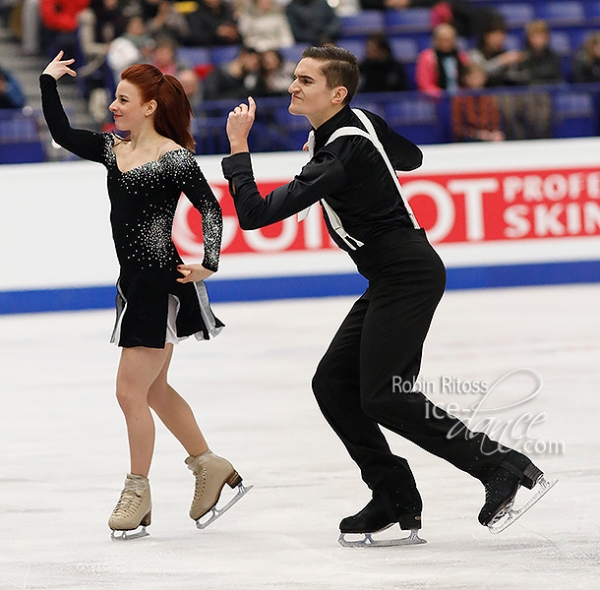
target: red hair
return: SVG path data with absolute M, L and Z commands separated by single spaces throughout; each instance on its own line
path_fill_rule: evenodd
M 175 77 L 162 73 L 157 67 L 147 64 L 136 64 L 125 69 L 121 74 L 121 78 L 135 85 L 139 89 L 143 103 L 155 100 L 157 105 L 154 117 L 154 127 L 157 132 L 193 152 L 195 148 L 195 142 L 190 130 L 191 119 L 193 114 L 192 108 L 181 84 Z

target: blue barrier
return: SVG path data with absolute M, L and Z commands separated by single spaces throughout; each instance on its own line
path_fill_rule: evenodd
M 207 282 L 210 299 L 216 303 L 342 296 L 359 296 L 366 288 L 367 282 L 360 274 L 345 274 L 212 280 Z M 582 261 L 529 264 L 451 268 L 447 269 L 447 290 L 455 290 L 588 283 L 600 282 L 600 261 Z M 75 288 L 0 292 L 0 315 L 8 314 L 85 310 L 114 308 L 115 292 L 114 286 Z

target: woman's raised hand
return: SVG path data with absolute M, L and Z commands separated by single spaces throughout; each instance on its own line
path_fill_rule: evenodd
M 65 53 L 61 50 L 57 55 L 46 67 L 43 72 L 43 74 L 48 74 L 57 80 L 65 74 L 75 77 L 77 75 L 75 70 L 71 69 L 69 66 L 74 63 L 75 59 L 71 59 L 61 60 Z

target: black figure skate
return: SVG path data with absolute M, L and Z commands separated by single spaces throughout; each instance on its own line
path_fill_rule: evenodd
M 418 531 L 421 527 L 421 516 L 420 512 L 404 515 L 399 518 L 391 517 L 384 501 L 380 498 L 373 498 L 361 511 L 354 515 L 344 518 L 340 524 L 340 535 L 338 541 L 343 547 L 384 547 L 423 544 L 427 541 L 418 537 Z M 398 522 L 402 530 L 410 530 L 409 536 L 405 538 L 393 539 L 373 539 L 372 535 L 389 528 Z M 359 540 L 348 540 L 345 535 L 363 535 Z
M 478 517 L 480 524 L 488 527 L 491 533 L 496 534 L 501 532 L 511 525 L 537 502 L 557 483 L 556 479 L 550 481 L 546 480 L 543 473 L 525 456 L 512 451 L 502 462 L 485 484 L 486 501 Z M 527 501 L 519 508 L 513 508 L 517 492 L 520 486 L 534 491 Z

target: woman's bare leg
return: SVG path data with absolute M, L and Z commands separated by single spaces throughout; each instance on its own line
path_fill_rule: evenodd
M 206 441 L 198 425 L 192 410 L 188 404 L 167 382 L 167 376 L 173 350 L 173 345 L 167 345 L 169 350 L 161 371 L 149 388 L 148 397 L 148 404 L 156 413 L 160 419 L 170 431 L 181 443 L 190 456 L 197 456 L 209 449 Z
M 123 348 L 117 374 L 117 399 L 126 419 L 130 453 L 130 474 L 148 476 L 154 448 L 155 432 L 154 422 L 150 411 L 148 399 L 150 388 L 160 374 L 172 352 L 172 345 L 167 345 L 166 349 L 158 349 L 142 347 Z

